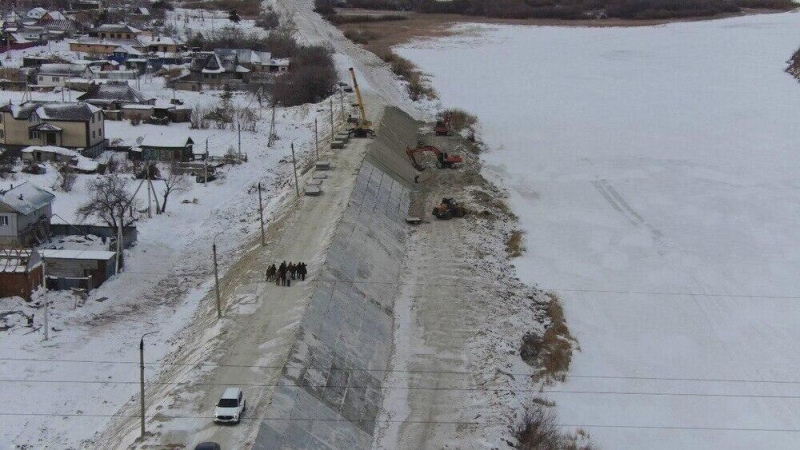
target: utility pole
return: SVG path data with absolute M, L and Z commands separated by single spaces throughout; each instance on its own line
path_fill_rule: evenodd
M 293 142 L 292 141 L 291 146 L 292 158 L 294 170 L 294 174 L 296 191 L 298 197 L 300 196 L 298 180 L 297 171 L 296 161 Z
M 331 140 L 333 140 L 334 136 L 334 113 L 333 104 L 333 100 L 331 97 L 330 102 L 330 115 L 331 135 Z
M 149 188 L 147 189 L 148 197 L 148 218 L 152 218 L 151 194 L 151 191 Z M 150 186 L 151 186 L 150 177 L 150 165 L 148 161 L 146 172 L 148 187 Z
M 260 218 L 261 240 L 261 245 L 265 247 L 265 234 L 264 227 L 263 208 L 262 199 L 261 184 L 259 181 L 258 186 L 258 192 L 259 208 Z
M 46 262 L 44 258 L 42 258 L 43 263 L 42 270 L 43 277 L 44 295 L 44 339 L 46 342 L 49 338 L 49 308 L 47 294 L 47 289 L 46 266 Z
M 270 128 L 270 132 L 268 142 L 268 147 L 271 147 L 273 145 L 275 136 L 274 132 L 275 124 L 275 103 L 273 103 L 272 106 L 272 115 Z
M 204 184 L 206 188 L 208 185 L 208 158 L 209 154 L 208 149 L 208 137 L 206 140 L 205 152 L 204 165 Z
M 343 100 L 344 96 L 344 92 L 342 88 L 340 86 L 339 94 L 340 92 L 340 110 L 341 108 L 340 115 L 340 119 L 343 123 L 344 119 L 344 116 L 345 112 Z
M 145 394 L 144 371 L 144 349 L 143 338 L 148 335 L 156 333 L 155 331 L 143 334 L 140 340 L 139 350 L 140 356 L 140 411 L 141 425 L 140 436 L 143 437 L 146 431 L 145 428 Z
M 118 224 L 117 237 L 117 244 L 116 265 L 116 269 L 115 274 L 118 274 L 120 270 L 121 262 L 123 227 L 124 211 L 125 207 L 123 204 L 120 208 L 120 216 Z
M 241 162 L 242 158 L 241 145 L 241 128 L 240 123 L 237 123 L 238 135 L 238 154 L 240 162 Z
M 219 285 L 218 271 L 217 256 L 216 245 L 215 241 L 216 237 L 215 235 L 212 246 L 213 260 L 215 281 L 216 303 L 218 320 L 221 318 L 221 305 Z
M 315 132 L 315 148 L 316 160 L 319 160 L 319 151 L 318 130 L 318 125 L 317 123 L 318 121 L 316 117 L 314 122 L 315 126 L 314 128 Z

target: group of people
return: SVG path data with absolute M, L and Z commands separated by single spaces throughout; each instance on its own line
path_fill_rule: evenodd
M 294 263 L 287 263 L 284 260 L 278 267 L 274 263 L 268 267 L 266 271 L 266 282 L 274 281 L 278 286 L 291 286 L 291 280 L 299 279 L 304 282 L 306 274 L 308 273 L 307 266 L 304 262 Z

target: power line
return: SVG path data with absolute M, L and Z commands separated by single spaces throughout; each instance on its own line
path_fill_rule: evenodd
M 650 381 L 663 381 L 674 382 L 679 381 L 692 382 L 782 384 L 800 384 L 800 380 L 757 379 L 737 378 L 672 377 L 631 376 L 617 375 L 566 374 L 566 379 L 612 379 Z M 287 364 L 286 369 L 305 369 L 335 372 L 399 373 L 480 376 L 481 372 L 449 370 L 417 369 L 400 370 L 396 369 L 367 369 L 347 367 L 328 367 L 293 365 Z M 0 357 L 0 362 L 21 362 L 63 364 L 85 364 L 138 365 L 140 361 L 112 360 L 54 359 Z M 195 363 L 163 362 L 144 362 L 145 366 L 156 367 L 163 367 L 178 366 L 204 368 L 231 368 L 254 369 L 284 369 L 284 365 L 262 365 L 222 364 L 201 362 Z M 501 373 L 513 376 L 532 376 L 536 373 L 506 372 Z
M 273 417 L 239 417 L 243 421 L 274 421 L 297 422 L 332 422 L 359 423 L 363 422 L 374 423 L 397 423 L 435 425 L 499 426 L 508 426 L 507 422 L 493 422 L 429 420 L 368 419 L 340 419 L 311 417 L 305 418 Z M 555 423 L 556 426 L 574 428 L 607 428 L 630 429 L 677 430 L 722 431 L 753 432 L 798 433 L 800 429 L 794 428 L 774 428 L 722 427 L 651 425 L 574 424 Z M 0 417 L 37 417 L 104 418 L 138 418 L 138 415 L 127 415 L 79 413 L 0 413 Z M 186 415 L 169 415 L 159 414 L 159 419 L 208 420 L 212 420 L 213 416 L 199 415 L 194 416 Z
M 657 396 L 727 398 L 782 399 L 789 400 L 800 399 L 800 395 L 739 394 L 712 393 L 670 392 L 612 391 L 596 390 L 579 390 L 524 388 L 455 387 L 395 386 L 383 386 L 323 385 L 287 383 L 222 383 L 188 382 L 149 382 L 150 385 L 173 386 L 227 386 L 234 385 L 242 387 L 278 387 L 324 389 L 341 389 L 364 390 L 370 389 L 420 391 L 457 391 L 504 392 L 523 393 L 527 392 L 584 395 L 628 395 Z M 91 380 L 47 380 L 25 379 L 0 379 L 0 383 L 13 383 L 32 384 L 36 383 L 106 385 L 111 384 L 124 385 L 139 384 L 139 381 Z
M 631 295 L 648 295 L 682 297 L 700 297 L 744 299 L 791 300 L 800 300 L 800 295 L 780 295 L 726 294 L 702 293 L 667 291 L 648 291 L 597 289 L 563 288 L 553 287 L 544 287 L 530 286 L 533 288 L 545 292 L 566 292 Z M 475 281 L 460 281 L 456 283 L 441 283 L 437 282 L 415 283 L 392 281 L 358 280 L 330 279 L 313 280 L 314 281 L 326 283 L 359 284 L 368 285 L 372 284 L 411 287 L 462 287 L 467 286 L 490 287 L 498 288 L 503 286 L 497 284 Z M 126 271 L 126 273 L 149 275 L 163 275 L 163 273 L 156 272 Z M 260 277 L 250 277 L 250 279 L 268 283 Z

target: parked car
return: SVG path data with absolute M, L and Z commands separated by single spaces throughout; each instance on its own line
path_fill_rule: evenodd
M 243 396 L 241 389 L 237 388 L 227 388 L 223 393 L 214 411 L 214 421 L 218 423 L 239 423 L 241 419 L 241 416 L 246 407 L 246 402 Z
M 214 442 L 204 442 L 197 445 L 194 450 L 221 450 L 221 446 L 218 443 Z

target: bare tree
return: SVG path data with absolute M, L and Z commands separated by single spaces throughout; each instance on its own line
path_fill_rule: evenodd
M 88 190 L 93 194 L 89 200 L 78 208 L 75 215 L 83 221 L 91 217 L 96 217 L 112 227 L 117 228 L 119 220 L 125 216 L 125 208 L 130 206 L 135 210 L 138 206 L 138 200 L 128 200 L 132 197 L 127 188 L 127 181 L 118 175 L 114 174 L 109 176 L 99 177 L 89 183 Z M 122 226 L 127 226 L 133 223 L 134 217 L 129 217 L 126 223 L 123 218 Z
M 172 161 L 168 167 L 163 177 L 164 184 L 163 197 L 163 201 L 161 211 L 163 214 L 166 210 L 167 202 L 169 195 L 173 192 L 181 192 L 186 191 L 189 187 L 189 182 L 182 172 L 179 170 L 177 161 Z

